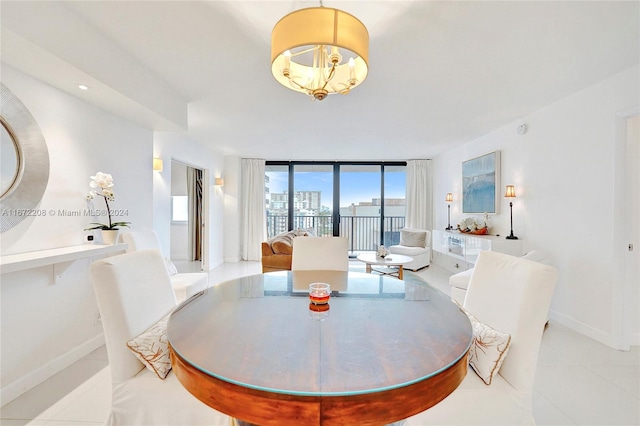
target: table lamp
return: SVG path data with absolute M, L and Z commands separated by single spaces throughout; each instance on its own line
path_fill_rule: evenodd
M 507 185 L 504 197 L 510 199 L 509 203 L 510 209 L 510 216 L 511 230 L 510 235 L 507 236 L 506 239 L 512 239 L 514 240 L 519 238 L 513 234 L 513 221 L 512 208 L 513 204 L 511 200 L 511 199 L 516 197 L 514 185 Z
M 453 200 L 452 193 L 447 193 L 445 201 L 447 202 L 448 212 L 448 224 L 447 228 L 444 229 L 448 230 L 452 230 L 453 229 L 450 223 L 450 209 L 451 203 Z

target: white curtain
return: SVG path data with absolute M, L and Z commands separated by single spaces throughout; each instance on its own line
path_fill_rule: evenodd
M 432 230 L 433 223 L 432 174 L 431 160 L 407 160 L 406 179 L 406 227 L 409 228 Z
M 252 261 L 261 261 L 261 245 L 262 241 L 266 241 L 266 221 L 265 190 L 265 160 L 261 159 L 241 159 L 242 203 L 242 259 Z

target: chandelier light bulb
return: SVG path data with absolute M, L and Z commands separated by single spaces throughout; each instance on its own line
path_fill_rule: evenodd
M 282 72 L 283 76 L 287 77 L 288 78 L 290 74 L 290 68 L 291 52 L 288 50 L 283 53 L 284 61 L 284 66 Z

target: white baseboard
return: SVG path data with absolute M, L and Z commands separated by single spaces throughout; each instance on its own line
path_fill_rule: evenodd
M 583 323 L 573 318 L 553 310 L 550 310 L 549 317 L 553 320 L 573 330 L 612 348 L 615 348 L 613 336 L 610 334 Z
M 100 347 L 105 344 L 104 335 L 101 333 L 82 344 L 63 354 L 54 359 L 35 370 L 0 388 L 0 404 L 4 405 L 17 398 L 21 395 L 35 387 L 54 375 L 81 359 Z

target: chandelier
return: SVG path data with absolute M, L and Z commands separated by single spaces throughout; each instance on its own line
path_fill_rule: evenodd
M 272 72 L 277 81 L 290 89 L 307 94 L 318 101 L 333 93 L 346 94 L 365 80 L 368 70 L 368 51 L 369 37 L 367 29 L 362 22 L 350 14 L 337 9 L 321 7 L 314 7 L 297 10 L 283 17 L 274 27 L 272 34 L 271 52 Z

